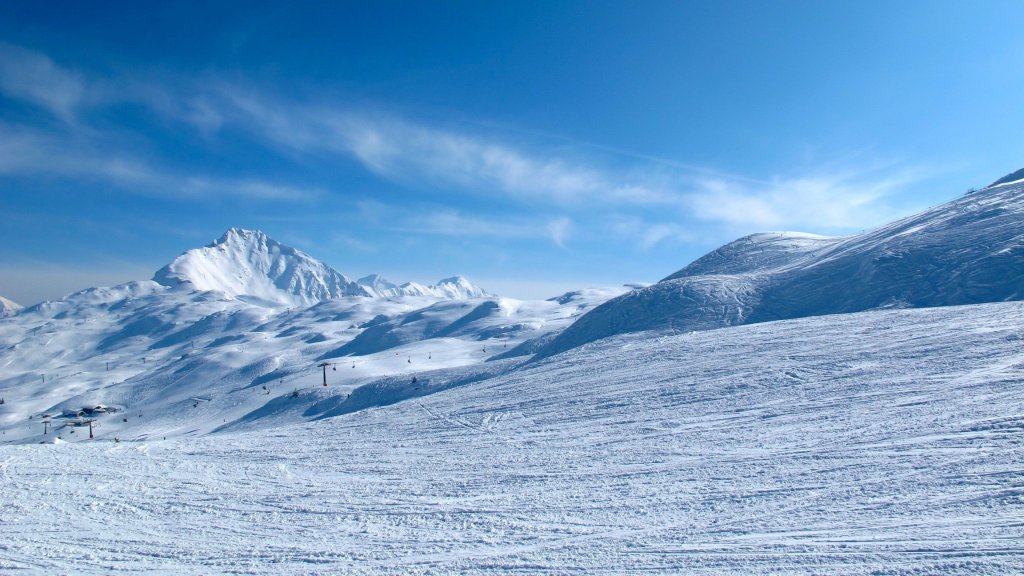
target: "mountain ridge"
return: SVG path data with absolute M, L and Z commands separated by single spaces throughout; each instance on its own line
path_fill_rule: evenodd
M 355 281 L 372 296 L 386 298 L 406 296 L 432 296 L 445 299 L 468 299 L 495 296 L 471 283 L 461 275 L 445 278 L 432 285 L 427 286 L 414 282 L 408 282 L 398 285 L 389 281 L 378 274 L 372 274 Z
M 187 287 L 202 291 L 211 290 L 223 293 L 230 297 L 270 306 L 309 306 L 323 301 L 344 297 L 370 297 L 387 298 L 407 296 L 423 296 L 450 299 L 476 298 L 490 295 L 461 276 L 446 278 L 431 286 L 423 286 L 412 281 L 398 286 L 375 274 L 354 281 L 322 262 L 299 250 L 272 239 L 261 231 L 233 227 L 207 246 L 187 250 L 154 274 L 153 281 L 168 287 Z
M 743 237 L 713 251 L 657 283 L 609 300 L 585 315 L 536 353 L 539 359 L 615 334 L 648 330 L 693 331 L 736 325 L 884 308 L 945 306 L 1024 299 L 1024 181 L 1011 180 L 964 196 L 865 233 L 837 239 L 801 233 L 763 233 Z

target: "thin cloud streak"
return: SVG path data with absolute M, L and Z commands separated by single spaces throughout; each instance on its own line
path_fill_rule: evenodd
M 41 53 L 5 43 L 0 42 L 0 91 L 12 97 L 47 110 L 57 117 L 67 122 L 73 121 L 77 109 L 87 95 L 87 87 L 82 77 L 57 65 L 49 58 Z
M 694 240 L 694 235 L 688 227 L 678 223 L 651 221 L 637 217 L 614 216 L 605 227 L 618 237 L 626 240 L 642 251 L 648 251 L 659 245 L 672 243 L 677 244 L 688 242 Z
M 572 230 L 573 224 L 572 220 L 566 217 L 560 217 L 548 222 L 547 226 L 547 230 L 553 242 L 562 249 L 566 248 L 566 242 Z
M 562 217 L 546 221 L 536 221 L 531 219 L 503 220 L 479 217 L 465 216 L 454 210 L 443 209 L 430 211 L 422 214 L 393 210 L 389 219 L 396 223 L 384 227 L 395 232 L 441 236 L 530 240 L 545 239 L 564 248 L 572 223 L 568 218 Z
M 895 218 L 904 211 L 889 205 L 886 201 L 889 196 L 923 177 L 919 170 L 906 169 L 896 172 L 862 174 L 853 172 L 824 174 L 791 178 L 776 178 L 764 184 L 718 178 L 703 179 L 696 183 L 696 191 L 688 196 L 687 203 L 696 217 L 702 220 L 733 226 L 761 229 L 800 228 L 810 232 L 816 229 L 849 230 L 874 226 Z
M 394 121 L 375 122 L 364 119 L 347 118 L 343 123 L 335 123 L 339 137 L 351 153 L 370 170 L 384 177 L 406 181 L 421 178 L 487 194 L 499 193 L 515 197 L 532 199 L 545 198 L 561 204 L 568 204 L 610 188 L 603 175 L 588 167 L 572 166 L 557 158 L 542 160 L 500 144 L 461 134 Z
M 310 201 L 328 194 L 324 189 L 294 186 L 253 178 L 225 178 L 179 174 L 155 167 L 144 161 L 108 153 L 102 154 L 74 142 L 22 130 L 14 130 L 0 123 L 0 174 L 21 175 L 58 175 L 74 178 L 90 178 L 113 184 L 122 189 L 135 194 L 173 198 L 204 199 L 226 197 L 280 201 Z
M 502 142 L 480 136 L 413 123 L 380 113 L 358 112 L 344 108 L 280 102 L 231 85 L 219 85 L 201 99 L 204 117 L 216 118 L 210 125 L 234 124 L 286 153 L 329 154 L 357 162 L 367 170 L 386 179 L 406 185 L 426 182 L 439 187 L 459 190 L 468 195 L 489 196 L 499 195 L 524 202 L 541 202 L 563 206 L 579 206 L 583 204 L 648 206 L 682 203 L 678 191 L 665 187 L 645 173 L 612 172 L 597 166 L 519 149 Z M 178 110 L 178 120 L 189 122 L 191 117 Z

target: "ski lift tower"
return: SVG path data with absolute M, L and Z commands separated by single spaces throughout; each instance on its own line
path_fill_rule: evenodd
M 323 388 L 328 386 L 327 382 L 326 369 L 329 365 L 333 368 L 331 369 L 337 371 L 333 363 L 322 362 L 316 366 L 323 369 Z

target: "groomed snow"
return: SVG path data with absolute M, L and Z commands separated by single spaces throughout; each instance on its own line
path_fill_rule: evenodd
M 162 441 L 78 441 L 44 445 L 0 445 L 0 573 L 63 574 L 1009 574 L 1024 570 L 1024 304 L 1004 303 L 945 308 L 883 311 L 792 320 L 670 336 L 641 333 L 604 340 L 476 383 L 382 407 L 298 425 Z

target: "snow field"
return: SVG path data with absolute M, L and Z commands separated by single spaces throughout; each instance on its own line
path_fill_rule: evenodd
M 0 573 L 295 574 L 1012 574 L 1024 569 L 1024 304 L 1007 303 L 808 318 L 672 336 L 644 333 L 607 339 L 482 381 L 394 404 L 303 424 L 164 441 L 0 446 Z

